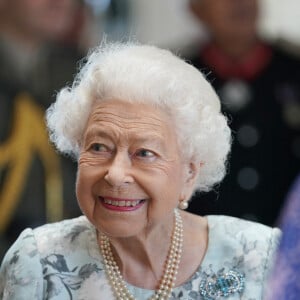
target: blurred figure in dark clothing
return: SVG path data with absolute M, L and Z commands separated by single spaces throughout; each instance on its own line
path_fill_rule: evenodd
M 270 225 L 274 223 L 278 215 L 289 186 L 300 169 L 300 64 L 297 59 L 260 39 L 257 33 L 258 5 L 257 0 L 190 0 L 190 7 L 195 16 L 206 26 L 209 33 L 209 40 L 194 56 L 189 59 L 195 66 L 205 72 L 220 96 L 223 106 L 223 110 L 229 118 L 233 132 L 233 139 L 232 158 L 229 162 L 228 169 L 228 174 L 222 184 L 209 194 L 198 194 L 194 197 L 200 197 L 200 201 L 191 201 L 190 211 L 200 214 L 214 213 L 227 214 L 254 220 Z
M 38 225 L 68 217 L 77 216 L 79 210 L 75 204 L 74 182 L 76 165 L 69 160 L 58 156 L 48 141 L 47 134 L 44 123 L 44 111 L 50 104 L 56 91 L 62 87 L 67 80 L 72 81 L 77 68 L 77 62 L 86 54 L 78 48 L 79 26 L 84 26 L 84 21 L 81 17 L 80 10 L 84 9 L 83 2 L 75 0 L 0 0 L 0 151 L 0 261 L 3 254 L 18 235 L 25 227 Z
M 49 103 L 49 97 L 60 86 L 63 79 L 71 79 L 76 70 L 76 60 L 85 54 L 78 51 L 76 41 L 69 42 L 67 35 L 72 31 L 76 22 L 80 22 L 82 20 L 75 19 L 81 6 L 80 2 L 75 0 L 0 0 L 0 54 L 1 64 L 0 77 L 1 81 L 9 82 L 16 86 L 25 88 L 40 98 Z

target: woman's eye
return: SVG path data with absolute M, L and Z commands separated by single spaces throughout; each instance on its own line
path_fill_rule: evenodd
M 152 151 L 144 149 L 140 149 L 142 150 L 138 150 L 135 155 L 139 157 L 143 157 L 148 158 L 154 157 L 155 155 Z
M 91 145 L 91 149 L 96 152 L 107 152 L 108 150 L 106 146 L 102 144 L 98 143 L 95 143 Z

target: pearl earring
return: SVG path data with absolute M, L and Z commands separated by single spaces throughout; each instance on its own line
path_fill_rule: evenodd
M 188 201 L 182 200 L 181 202 L 180 200 L 178 207 L 182 210 L 183 210 L 187 209 L 189 204 L 188 205 Z

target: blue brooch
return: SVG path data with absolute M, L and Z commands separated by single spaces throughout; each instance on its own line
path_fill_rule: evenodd
M 245 283 L 245 276 L 235 270 L 231 270 L 225 273 L 224 272 L 216 274 L 211 275 L 202 280 L 200 284 L 200 293 L 204 300 L 213 300 L 217 299 L 222 296 L 227 297 L 235 293 L 242 293 L 244 289 Z

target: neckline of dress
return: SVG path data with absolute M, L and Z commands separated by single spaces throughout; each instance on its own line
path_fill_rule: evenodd
M 213 235 L 214 231 L 213 229 L 214 225 L 214 221 L 213 220 L 215 216 L 213 215 L 208 215 L 203 217 L 207 219 L 208 229 L 208 233 L 207 246 L 206 251 L 202 260 L 200 264 L 196 269 L 194 273 L 182 283 L 179 285 L 174 287 L 174 292 L 177 289 L 182 287 L 190 281 L 195 275 L 196 274 L 200 272 L 202 267 L 207 265 L 206 261 L 209 261 L 209 257 L 214 246 L 212 246 L 211 242 L 213 239 Z M 90 224 L 94 232 L 91 243 L 95 249 L 94 249 L 97 254 L 97 259 L 98 259 L 102 262 L 103 258 L 101 255 L 97 240 L 97 232 L 95 227 L 91 224 Z M 153 293 L 154 290 L 142 288 L 131 284 L 127 282 L 126 283 L 130 290 L 134 290 L 140 292 L 149 292 Z M 86 221 L 90 223 L 88 220 Z

